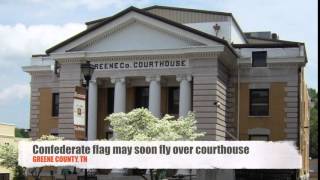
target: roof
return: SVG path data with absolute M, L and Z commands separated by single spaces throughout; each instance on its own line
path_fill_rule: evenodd
M 228 16 L 232 16 L 232 13 L 226 12 L 213 11 L 205 10 L 195 9 L 185 8 L 175 7 L 167 6 L 153 5 L 155 6 L 151 6 L 149 7 L 143 8 L 143 10 L 160 9 L 166 9 L 173 10 L 184 11 L 193 12 L 209 14 L 222 15 Z
M 302 43 L 303 42 L 291 41 L 276 39 L 270 39 L 266 38 L 254 37 L 247 37 L 247 39 L 253 39 L 267 41 L 281 43 L 294 44 L 298 43 Z
M 206 10 L 194 9 L 184 8 L 176 7 L 164 6 L 154 5 L 143 9 L 145 10 L 158 9 L 162 9 L 175 10 L 179 11 L 194 12 L 199 13 L 210 14 L 219 15 L 230 16 L 237 27 L 242 35 L 245 41 L 248 43 L 246 39 L 246 37 L 244 33 L 240 27 L 238 23 L 235 19 L 232 13 L 226 12 L 212 11 Z
M 87 25 L 89 25 L 101 22 L 107 19 L 111 18 L 111 15 L 110 17 L 106 17 L 94 20 L 86 22 L 84 23 Z
M 45 57 L 49 55 L 46 54 L 33 54 L 32 57 Z
M 14 124 L 6 123 L 4 122 L 0 122 L 0 125 L 15 126 L 17 125 Z
M 270 43 L 257 43 L 239 44 L 233 44 L 231 45 L 235 48 L 282 48 L 299 47 L 300 45 L 304 45 L 305 44 L 301 42 L 289 41 L 282 40 L 276 39 L 259 38 L 257 37 L 251 37 L 246 39 L 249 39 L 247 40 L 253 39 L 267 41 L 272 42 Z M 275 43 L 272 43 L 273 42 Z
M 216 37 L 201 31 L 192 28 L 160 16 L 153 14 L 141 9 L 132 6 L 110 17 L 104 19 L 99 23 L 96 24 L 89 27 L 85 30 L 66 40 L 46 50 L 47 55 L 48 54 L 65 45 L 83 36 L 104 25 L 109 23 L 118 18 L 132 11 L 136 12 L 149 17 L 160 21 L 176 27 L 180 28 L 184 30 L 198 35 L 206 38 L 220 43 L 225 45 L 225 46 L 231 50 L 235 56 L 239 56 L 237 54 L 231 46 L 226 40 Z
M 232 16 L 232 14 L 227 12 L 210 11 L 206 10 L 193 9 L 185 8 L 176 7 L 164 6 L 155 5 L 153 6 L 148 7 L 141 9 L 146 11 L 154 9 L 162 9 L 175 10 L 182 11 L 193 12 L 209 14 L 221 15 L 228 16 Z M 104 17 L 106 18 L 102 18 L 86 22 L 85 24 L 88 25 L 100 22 L 109 18 L 111 17 Z
M 233 21 L 239 30 L 243 37 L 246 42 L 248 43 L 248 42 L 244 33 L 240 27 L 238 23 L 235 19 L 232 13 L 226 12 L 213 11 L 205 10 L 195 9 L 183 8 L 177 7 L 163 6 L 155 5 L 153 6 L 148 7 L 141 9 L 146 11 L 154 9 L 161 9 L 174 10 L 179 11 L 192 12 L 208 14 L 220 15 L 227 16 L 231 17 Z M 89 25 L 90 25 L 101 22 L 108 19 L 112 17 L 111 15 L 111 17 L 107 17 L 91 21 L 89 21 L 84 24 Z

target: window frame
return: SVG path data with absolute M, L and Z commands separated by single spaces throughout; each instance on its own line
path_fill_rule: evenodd
M 267 67 L 267 51 L 253 51 L 251 55 L 252 55 L 251 58 L 251 66 L 254 67 Z M 255 60 L 258 60 L 256 59 L 257 57 L 255 56 L 260 55 L 260 59 L 261 58 L 261 54 L 264 54 L 264 61 L 265 61 L 263 65 L 262 65 L 255 63 Z
M 269 135 L 263 134 L 250 134 L 249 136 L 249 140 L 252 141 L 253 141 L 252 137 L 266 137 L 266 140 L 259 140 L 262 141 L 269 141 L 269 137 L 270 139 Z M 258 140 L 253 140 L 256 141 L 260 141 Z
M 249 116 L 269 116 L 270 114 L 270 89 L 266 88 L 262 89 L 250 89 L 249 92 Z M 265 103 L 255 103 L 251 102 L 253 101 L 252 92 L 254 91 L 267 91 L 267 95 L 268 93 L 266 100 L 267 98 L 267 102 Z M 253 106 L 267 106 L 267 113 L 265 114 L 258 114 L 253 112 Z

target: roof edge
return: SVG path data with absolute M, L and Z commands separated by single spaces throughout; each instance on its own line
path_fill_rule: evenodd
M 229 16 L 233 14 L 232 13 L 226 12 L 214 11 L 198 9 L 186 8 L 177 7 L 169 6 L 168 6 L 155 5 L 151 6 L 144 8 L 141 9 L 145 10 L 149 10 L 157 8 L 160 9 L 165 9 L 176 10 L 185 11 L 201 13 L 214 14 Z
M 47 57 L 49 55 L 45 54 L 33 54 L 32 57 Z
M 275 42 L 288 43 L 292 43 L 293 44 L 298 43 L 302 44 L 302 42 L 292 41 L 283 40 L 277 39 L 271 39 L 256 37 L 247 37 L 247 39 L 252 39 L 261 40 Z
M 286 48 L 299 47 L 304 43 L 288 43 L 276 44 L 264 43 L 261 43 L 257 44 L 232 44 L 232 47 L 237 48 Z
M 47 54 L 48 54 L 59 48 L 76 39 L 84 35 L 89 32 L 98 28 L 102 26 L 106 23 L 113 20 L 114 19 L 123 15 L 132 10 L 136 9 L 135 7 L 131 6 L 126 9 L 125 9 L 114 15 L 109 18 L 106 19 L 97 24 L 94 25 L 69 38 L 64 41 L 61 42 L 50 48 L 45 51 L 46 53 Z
M 184 8 L 168 6 L 153 5 L 148 7 L 142 8 L 142 10 L 149 10 L 157 8 L 162 9 L 167 9 L 176 10 L 185 11 L 194 12 L 203 13 L 216 14 L 220 15 L 231 16 L 232 14 L 233 13 L 226 12 L 212 11 L 206 10 L 194 9 Z M 100 22 L 109 18 L 113 16 L 109 16 L 109 17 L 100 18 L 95 20 L 85 22 L 86 25 L 88 25 Z

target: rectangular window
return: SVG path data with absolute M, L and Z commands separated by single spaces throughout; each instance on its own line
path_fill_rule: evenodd
M 147 87 L 136 87 L 135 96 L 135 108 L 140 108 L 145 107 L 143 108 L 148 108 L 149 102 L 149 88 Z
M 250 92 L 250 116 L 268 116 L 269 114 L 269 89 L 251 89 Z
M 169 87 L 168 90 L 168 113 L 172 115 L 178 115 L 179 113 L 179 87 Z
M 53 93 L 52 96 L 52 115 L 53 117 L 57 117 L 59 114 L 59 93 Z
M 267 135 L 249 135 L 249 140 L 256 141 L 268 141 L 269 140 L 269 136 Z
M 267 52 L 265 51 L 255 51 L 257 52 L 252 52 L 252 67 L 266 67 L 267 65 Z

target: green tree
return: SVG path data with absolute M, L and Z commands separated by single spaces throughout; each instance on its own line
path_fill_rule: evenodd
M 151 112 L 144 108 L 139 108 L 127 113 L 114 113 L 105 119 L 109 121 L 116 135 L 113 139 L 116 140 L 131 141 L 129 140 L 138 141 L 164 141 L 187 140 L 194 140 L 199 137 L 204 136 L 204 133 L 198 133 L 197 130 L 195 118 L 193 113 L 189 113 L 188 116 L 179 118 L 178 120 L 175 120 L 173 116 L 166 115 L 161 119 L 153 116 Z
M 22 178 L 22 180 L 25 176 L 25 170 L 26 168 L 19 166 L 18 161 L 18 147 L 11 144 L 1 144 L 0 147 L 0 165 L 5 167 L 14 171 L 14 175 L 16 179 Z M 43 135 L 37 140 L 40 141 L 48 141 L 59 140 L 63 140 L 63 138 L 50 135 L 49 136 L 45 135 Z M 41 173 L 43 168 L 41 167 L 39 168 L 32 168 L 31 171 L 32 176 L 36 179 L 39 179 L 40 173 Z
M 15 128 L 15 137 L 24 138 L 29 138 L 28 132 L 25 131 L 25 129 Z
M 25 168 L 22 167 L 18 165 L 18 148 L 15 146 L 11 144 L 1 144 L 0 147 L 0 165 L 9 169 L 13 170 L 15 178 L 24 178 L 25 176 L 25 172 L 24 174 Z
M 194 140 L 200 137 L 204 136 L 204 133 L 197 132 L 196 121 L 193 113 L 189 113 L 186 117 L 181 117 L 177 120 L 172 116 L 166 115 L 161 119 L 153 116 L 151 112 L 144 108 L 139 108 L 127 113 L 114 113 L 105 119 L 110 122 L 110 124 L 113 128 L 115 136 L 112 140 L 139 141 L 166 141 L 189 140 Z M 156 170 L 155 178 L 158 179 L 164 178 L 168 172 L 168 170 Z M 153 179 L 153 170 L 150 170 L 151 179 Z
M 318 158 L 318 94 L 316 90 L 314 89 L 310 89 L 308 90 L 311 101 L 311 104 L 312 106 L 310 110 L 310 156 L 313 158 Z

